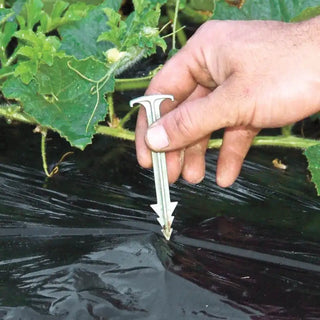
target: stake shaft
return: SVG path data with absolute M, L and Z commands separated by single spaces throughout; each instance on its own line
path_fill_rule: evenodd
M 158 221 L 162 227 L 162 231 L 166 239 L 169 240 L 172 232 L 171 226 L 174 218 L 172 214 L 178 202 L 171 202 L 170 197 L 168 178 L 165 153 L 163 152 L 152 152 L 152 157 L 154 177 L 156 193 L 157 203 L 151 206 L 158 216 Z M 130 101 L 131 108 L 134 104 L 138 103 L 142 104 L 146 110 L 148 124 L 149 126 L 161 117 L 160 110 L 160 105 L 163 100 L 168 98 L 173 100 L 173 96 L 169 95 L 152 95 L 150 96 L 145 96 L 134 99 Z

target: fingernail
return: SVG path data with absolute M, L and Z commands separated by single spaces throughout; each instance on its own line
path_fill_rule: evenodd
M 146 136 L 147 142 L 150 147 L 155 150 L 160 150 L 168 146 L 169 144 L 169 140 L 166 132 L 163 126 L 159 125 L 152 125 L 148 130 Z

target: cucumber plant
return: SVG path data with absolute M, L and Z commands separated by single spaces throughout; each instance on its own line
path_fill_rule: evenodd
M 42 135 L 41 147 L 45 172 L 49 175 L 45 158 L 45 142 L 47 131 L 52 130 L 68 141 L 71 146 L 83 150 L 92 140 L 95 134 L 103 134 L 130 140 L 134 140 L 134 133 L 126 128 L 126 123 L 136 109 L 129 110 L 123 118 L 118 118 L 113 99 L 114 92 L 119 90 L 140 89 L 146 88 L 153 75 L 158 71 L 161 65 L 143 77 L 124 79 L 121 74 L 139 61 L 155 54 L 158 47 L 169 54 L 173 53 L 186 42 L 187 37 L 181 24 L 191 24 L 196 25 L 210 19 L 266 19 L 288 21 L 300 21 L 320 14 L 319 0 L 272 0 L 268 1 L 252 0 L 217 0 L 205 1 L 183 0 L 132 0 L 132 11 L 126 16 L 121 13 L 122 0 L 7 0 L 0 0 L 0 59 L 1 63 L 0 76 L 0 115 L 9 121 L 13 120 L 33 124 Z M 296 147 L 305 149 L 313 179 L 320 193 L 320 146 L 319 141 L 294 136 L 290 127 L 284 127 L 281 135 L 272 137 L 258 136 L 254 141 L 254 145 L 268 145 L 288 147 Z M 221 145 L 221 139 L 214 139 L 209 142 L 209 147 L 215 148 Z M 172 37 L 171 48 L 167 48 L 166 37 Z

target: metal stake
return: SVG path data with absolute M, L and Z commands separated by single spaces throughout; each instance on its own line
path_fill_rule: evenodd
M 174 217 L 172 214 L 178 202 L 170 202 L 170 196 L 168 178 L 165 154 L 164 152 L 152 152 L 152 158 L 156 193 L 157 203 L 152 205 L 151 206 L 158 216 L 157 220 L 160 224 L 162 228 L 162 232 L 165 238 L 169 240 L 172 233 L 172 224 Z M 151 95 L 149 96 L 145 96 L 139 97 L 130 101 L 130 106 L 133 107 L 133 105 L 139 103 L 145 107 L 149 126 L 161 117 L 160 112 L 160 105 L 163 100 L 168 99 L 174 100 L 173 95 Z

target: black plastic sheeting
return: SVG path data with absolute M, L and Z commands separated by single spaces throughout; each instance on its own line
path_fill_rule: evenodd
M 171 187 L 171 199 L 180 202 L 175 212 L 174 233 L 169 243 L 162 236 L 156 218 L 149 205 L 155 203 L 155 195 L 152 171 L 142 169 L 136 164 L 134 144 L 100 137 L 82 153 L 78 152 L 61 165 L 59 175 L 47 180 L 42 171 L 39 150 L 39 136 L 31 133 L 32 127 L 17 128 L 2 126 L 0 146 L 0 318 L 5 320 L 70 319 L 244 319 L 320 319 L 320 200 L 308 178 L 306 161 L 299 150 L 255 148 L 251 151 L 246 161 L 240 177 L 231 188 L 221 189 L 215 185 L 216 151 L 207 151 L 207 176 L 201 184 L 193 186 L 181 181 Z M 67 147 L 55 138 L 48 141 L 48 157 L 53 162 L 58 160 Z M 274 168 L 271 161 L 277 157 L 289 166 L 285 172 Z

